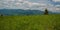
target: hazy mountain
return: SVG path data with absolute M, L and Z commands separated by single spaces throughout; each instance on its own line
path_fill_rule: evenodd
M 16 9 L 0 9 L 0 14 L 9 15 L 30 15 L 39 14 L 43 14 L 45 12 L 38 10 L 28 10 Z
M 0 9 L 0 14 L 7 15 L 32 15 L 39 14 L 43 14 L 44 12 L 45 11 L 35 10 L 29 10 L 17 9 Z M 49 11 L 49 14 L 60 14 L 57 12 L 53 12 Z

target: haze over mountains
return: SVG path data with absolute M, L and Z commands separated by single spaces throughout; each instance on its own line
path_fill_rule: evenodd
M 40 14 L 44 14 L 44 11 L 36 10 L 29 10 L 17 9 L 0 9 L 0 14 L 7 15 L 33 15 Z M 49 11 L 49 14 L 59 14 L 60 12 L 55 12 Z

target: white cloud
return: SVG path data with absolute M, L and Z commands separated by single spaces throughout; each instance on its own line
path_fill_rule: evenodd
M 55 7 L 59 7 L 60 9 L 60 5 L 56 5 Z
M 38 9 L 39 7 L 39 9 L 43 8 L 41 9 L 46 8 L 47 4 L 45 3 L 41 3 L 31 2 L 23 0 L 17 0 L 17 2 L 14 1 L 16 0 L 7 0 L 7 3 L 6 1 L 2 3 L 6 4 L 8 5 L 4 5 L 7 9 L 7 6 L 10 10 L 10 8 L 15 9 L 13 8 L 17 9 L 16 8 L 28 9 L 30 8 L 31 9 Z M 24 3 L 21 3 L 22 2 Z
M 60 0 L 52 0 L 55 2 L 60 2 Z
M 0 8 L 13 9 L 33 9 L 37 10 L 35 9 L 44 11 L 46 7 L 47 8 L 51 11 L 53 11 L 60 10 L 60 8 L 57 7 L 60 7 L 60 5 L 53 6 L 55 5 L 48 3 L 43 2 L 45 1 L 41 2 L 31 2 L 27 0 L 28 1 L 24 0 L 2 0 L 4 1 L 0 1 Z M 59 1 L 57 0 L 52 0 L 55 1 Z

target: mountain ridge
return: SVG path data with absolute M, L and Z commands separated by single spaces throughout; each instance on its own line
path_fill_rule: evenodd
M 44 11 L 36 10 L 29 10 L 17 9 L 0 9 L 0 14 L 7 15 L 31 15 L 40 14 L 44 14 Z M 59 13 L 48 11 L 50 15 L 51 14 L 59 14 Z
M 43 14 L 44 12 L 43 11 L 35 10 L 28 10 L 16 9 L 0 9 L 0 14 L 8 15 L 6 14 L 11 15 L 15 14 L 24 15 L 28 15 L 39 14 Z

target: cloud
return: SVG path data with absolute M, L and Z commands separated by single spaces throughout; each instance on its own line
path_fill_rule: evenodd
M 46 9 L 44 8 L 48 8 L 51 12 L 52 11 L 60 10 L 60 5 L 57 5 L 51 4 L 51 2 L 47 0 L 33 0 L 35 1 L 31 0 L 1 0 L 0 3 L 0 8 L 2 9 L 6 8 L 4 9 L 32 9 L 44 11 Z M 56 1 L 56 2 L 60 0 L 54 0 L 52 1 Z M 36 3 L 36 1 L 37 1 L 37 2 Z
M 55 2 L 60 2 L 60 0 L 52 0 Z
M 56 5 L 55 8 L 56 6 L 56 11 L 60 11 L 60 5 Z
M 56 5 L 54 6 L 60 8 L 60 5 Z

